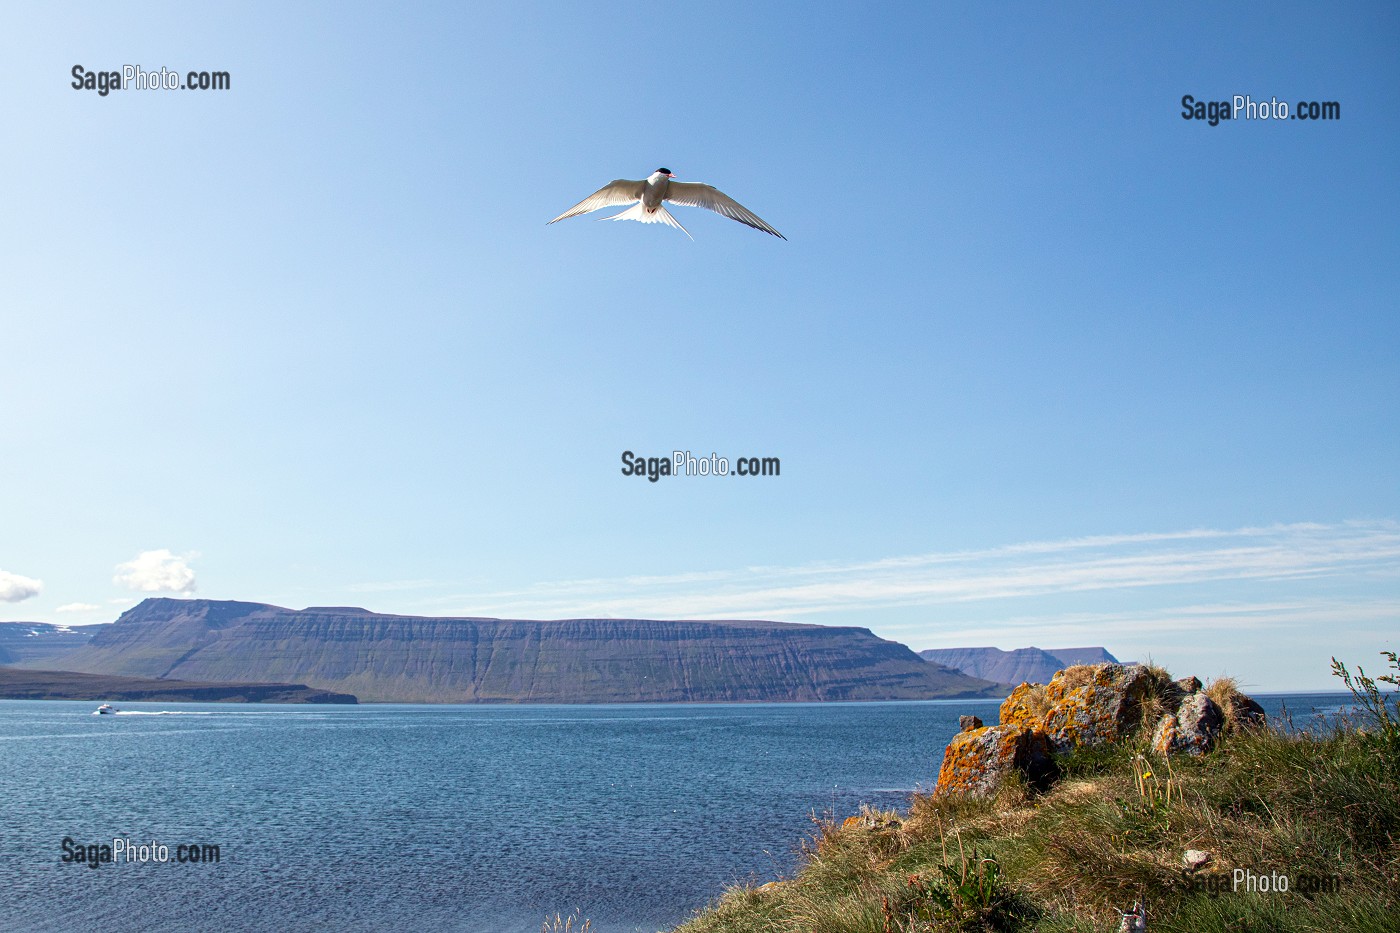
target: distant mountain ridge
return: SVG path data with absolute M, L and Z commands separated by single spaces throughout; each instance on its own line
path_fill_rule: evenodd
M 91 636 L 91 631 L 46 623 L 17 621 L 13 622 L 0 622 L 0 665 L 14 664 L 58 656 L 86 643 Z
M 743 620 L 723 621 L 619 619 L 518 620 L 385 615 L 354 607 L 315 607 L 299 610 L 248 602 L 152 598 L 124 613 L 114 624 L 101 626 L 86 645 L 61 656 L 62 668 L 84 672 L 197 681 L 292 683 L 356 695 L 361 702 L 606 702 L 888 700 L 1002 695 L 992 683 L 925 661 L 904 645 L 880 639 L 864 628 Z
M 1023 682 L 1047 684 L 1058 670 L 1081 664 L 1120 663 L 1104 647 L 1092 647 L 1053 649 L 1030 647 L 1007 651 L 992 647 L 973 647 L 969 648 L 929 649 L 918 653 L 925 659 L 962 672 L 970 676 L 1003 684 L 1017 685 Z
M 66 671 L 24 669 L 0 666 L 0 699 L 27 699 L 96 700 L 126 702 L 217 702 L 343 704 L 355 704 L 355 696 L 310 688 L 299 684 L 252 684 L 189 682 L 164 679 L 127 677 Z

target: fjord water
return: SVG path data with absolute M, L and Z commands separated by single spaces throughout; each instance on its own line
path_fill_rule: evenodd
M 964 712 L 995 722 L 997 701 L 960 700 L 898 703 L 599 706 L 279 706 L 123 703 L 121 716 L 92 716 L 96 702 L 0 701 L 0 798 L 4 807 L 4 839 L 0 848 L 0 930 L 339 930 L 437 929 L 470 933 L 536 933 L 547 913 L 580 911 L 599 933 L 661 930 L 676 924 L 737 880 L 770 880 L 794 868 L 798 844 L 812 829 L 810 814 L 849 816 L 862 804 L 903 808 L 910 791 L 933 785 L 941 755 Z M 170 863 L 85 865 L 61 862 L 63 837 L 88 845 L 124 838 L 167 845 Z M 1283 698 L 1296 714 L 1343 704 L 1345 696 L 1260 697 L 1272 715 Z M 218 864 L 178 864 L 174 854 L 179 843 L 218 844 Z

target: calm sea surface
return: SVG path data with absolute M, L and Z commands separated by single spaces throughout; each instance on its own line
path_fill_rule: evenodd
M 812 813 L 850 816 L 862 803 L 901 808 L 912 790 L 932 787 L 944 747 L 964 712 L 995 722 L 997 701 L 958 700 L 921 703 L 496 707 L 371 705 L 354 707 L 118 703 L 124 715 L 93 717 L 94 702 L 0 702 L 0 930 L 441 930 L 468 933 L 536 933 L 547 913 L 580 911 L 599 933 L 663 930 L 679 922 L 737 880 L 769 880 L 792 870 Z M 168 846 L 169 864 L 63 864 L 61 840 L 109 844 L 117 836 Z M 1271 714 L 1283 699 L 1299 721 L 1313 709 L 1338 708 L 1347 696 L 1308 696 L 1259 698 Z M 221 848 L 218 864 L 177 864 L 179 843 L 213 843 Z

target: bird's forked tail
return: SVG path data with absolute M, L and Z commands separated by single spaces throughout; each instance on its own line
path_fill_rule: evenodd
M 654 210 L 648 211 L 644 206 L 643 202 L 639 201 L 623 212 L 603 219 L 614 220 L 631 220 L 643 223 L 662 223 L 680 230 L 693 240 L 687 229 L 668 212 L 664 205 L 658 205 Z

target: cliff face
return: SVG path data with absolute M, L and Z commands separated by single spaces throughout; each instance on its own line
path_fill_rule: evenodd
M 681 621 L 586 619 L 538 621 L 381 615 L 354 608 L 312 608 L 298 611 L 260 604 L 198 600 L 148 599 L 99 632 L 88 645 L 64 657 L 64 667 L 79 671 L 204 681 L 289 682 L 355 694 L 363 702 L 564 702 L 775 701 L 918 699 L 993 694 L 988 683 L 924 661 L 903 645 L 879 639 L 866 629 L 749 621 Z
M 1083 664 L 1120 663 L 1102 647 L 1055 649 L 1024 648 L 1006 651 L 993 647 L 974 647 L 970 648 L 931 649 L 920 652 L 921 657 L 961 672 L 972 677 L 1004 684 L 1037 683 L 1048 683 L 1059 670 Z

